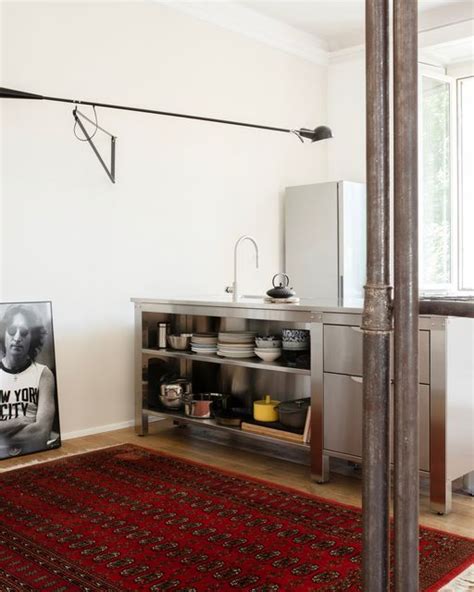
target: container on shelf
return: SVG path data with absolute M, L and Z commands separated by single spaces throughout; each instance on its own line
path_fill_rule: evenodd
M 253 406 L 253 413 L 255 421 L 268 422 L 273 422 L 278 421 L 278 409 L 279 401 L 273 400 L 271 399 L 270 395 L 265 395 L 264 399 L 260 400 L 254 401 Z
M 157 328 L 157 345 L 159 349 L 167 349 L 167 340 L 170 330 L 170 324 L 165 322 L 159 322 Z

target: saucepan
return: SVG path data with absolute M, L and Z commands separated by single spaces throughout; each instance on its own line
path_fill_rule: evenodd
M 188 394 L 184 399 L 184 414 L 190 417 L 204 419 L 212 417 L 213 413 L 216 409 L 216 406 L 221 407 L 225 395 L 218 393 L 202 393 L 198 394 Z
M 192 385 L 190 381 L 184 378 L 179 378 L 169 383 L 161 384 L 160 389 L 159 400 L 164 407 L 175 410 L 180 409 L 183 405 L 185 396 L 190 394 L 192 391 Z

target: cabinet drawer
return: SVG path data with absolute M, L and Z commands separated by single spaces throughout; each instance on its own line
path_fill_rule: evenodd
M 324 372 L 338 373 L 358 376 L 362 376 L 362 350 L 363 334 L 359 327 L 340 325 L 324 325 Z
M 324 325 L 324 371 L 326 372 L 346 374 L 354 376 L 362 376 L 363 372 L 363 360 L 362 356 L 363 348 L 363 334 L 359 327 L 354 326 L 332 325 Z M 423 330 L 419 332 L 419 382 L 425 384 L 430 384 L 430 341 L 429 331 Z M 393 344 L 392 342 L 391 353 L 391 376 L 393 379 Z
M 363 392 L 363 383 L 360 377 L 324 373 L 324 449 L 357 457 L 362 457 Z M 419 461 L 421 470 L 429 471 L 430 408 L 430 390 L 428 385 L 419 385 Z M 393 419 L 393 386 L 391 392 L 391 407 Z M 394 438 L 390 437 L 391 447 Z

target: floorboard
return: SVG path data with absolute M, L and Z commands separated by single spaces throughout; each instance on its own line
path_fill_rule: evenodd
M 297 455 L 293 453 L 293 462 L 280 458 L 275 458 L 268 455 L 272 450 L 253 442 L 244 449 L 240 448 L 242 442 L 233 442 L 232 446 L 224 445 L 216 434 L 190 428 L 178 428 L 168 421 L 150 423 L 150 435 L 141 438 L 130 428 L 64 441 L 61 448 L 32 455 L 0 461 L 0 473 L 13 468 L 59 458 L 69 455 L 123 443 L 132 443 L 210 465 L 266 480 L 278 484 L 289 486 L 302 491 L 340 502 L 361 507 L 361 474 L 359 468 L 351 466 L 347 463 L 336 463 L 329 483 L 321 485 L 309 481 L 307 461 L 304 454 Z M 420 517 L 420 524 L 457 534 L 474 538 L 474 498 L 460 491 L 455 491 L 453 495 L 453 510 L 448 516 L 439 516 L 430 512 L 429 505 L 428 485 L 427 480 L 421 482 Z

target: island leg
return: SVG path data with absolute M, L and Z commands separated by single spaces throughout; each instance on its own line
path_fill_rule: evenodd
M 322 315 L 320 314 L 315 316 L 314 322 L 311 323 L 310 335 L 311 343 L 311 438 L 310 442 L 311 450 L 311 479 L 319 483 L 324 483 L 329 481 L 329 457 L 324 454 L 324 431 L 323 400 L 324 396 L 323 385 L 323 328 Z
M 143 343 L 142 322 L 142 310 L 140 304 L 135 304 L 135 341 L 134 346 L 135 370 L 134 374 L 135 390 L 135 432 L 142 437 L 148 434 L 148 415 L 143 411 L 144 405 L 144 394 L 142 368 L 142 347 Z

